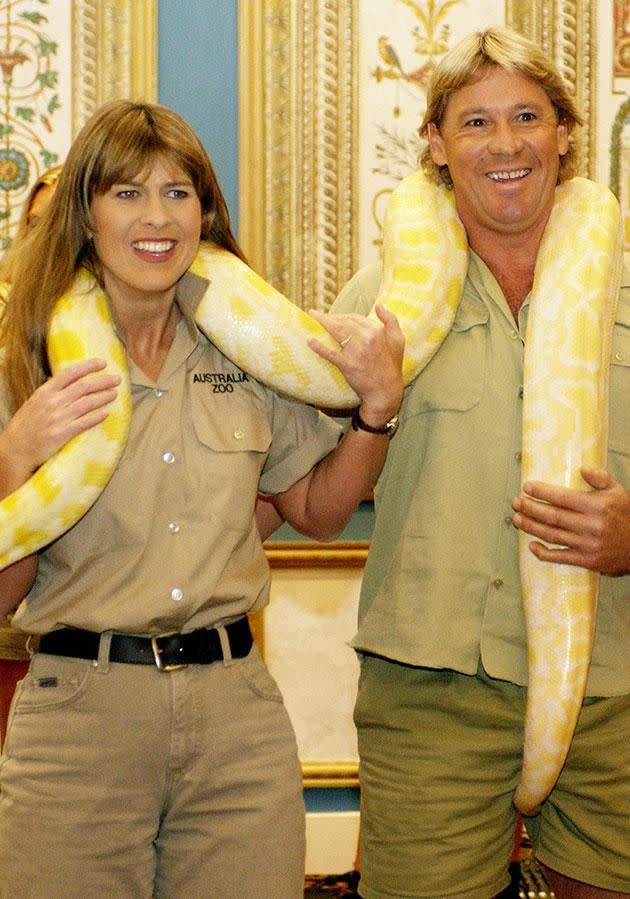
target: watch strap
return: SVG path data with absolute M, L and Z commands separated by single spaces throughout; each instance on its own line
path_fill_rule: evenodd
M 369 433 L 387 436 L 393 436 L 397 429 L 398 425 L 398 415 L 396 415 L 384 425 L 380 427 L 375 427 L 368 424 L 361 418 L 359 407 L 355 407 L 352 413 L 351 421 L 353 430 L 362 430 Z

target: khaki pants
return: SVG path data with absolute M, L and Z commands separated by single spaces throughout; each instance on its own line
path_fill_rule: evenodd
M 247 658 L 161 673 L 153 666 L 101 663 L 43 655 L 34 656 L 29 675 L 15 693 L 0 770 L 0 899 L 148 899 L 152 894 L 163 899 L 297 899 L 304 894 L 304 813 L 301 778 L 294 735 L 277 687 L 254 648 Z
M 488 899 L 507 885 L 516 813 L 511 801 L 521 768 L 525 689 L 487 676 L 482 669 L 476 676 L 411 667 L 368 656 L 363 659 L 355 716 L 359 734 L 361 794 L 361 895 L 366 899 Z M 630 695 L 603 699 L 586 699 L 566 764 L 555 788 L 538 817 L 525 822 L 540 859 L 553 870 L 609 890 L 630 892 Z

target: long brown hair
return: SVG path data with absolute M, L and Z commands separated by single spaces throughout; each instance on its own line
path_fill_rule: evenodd
M 426 137 L 428 123 L 435 123 L 439 129 L 451 96 L 459 89 L 473 81 L 489 68 L 496 67 L 525 77 L 537 84 L 545 91 L 556 113 L 559 122 L 566 125 L 569 136 L 569 150 L 559 160 L 559 183 L 576 175 L 577 163 L 577 152 L 571 136 L 575 125 L 582 125 L 582 119 L 560 74 L 552 62 L 537 45 L 516 32 L 506 28 L 494 27 L 468 35 L 464 38 L 444 56 L 432 74 L 427 93 L 427 108 L 419 130 L 421 137 Z M 421 157 L 421 166 L 429 178 L 437 183 L 444 182 L 451 188 L 452 184 L 447 165 L 439 166 L 432 160 L 428 146 Z
M 63 167 L 55 193 L 39 224 L 24 240 L 16 265 L 13 284 L 0 330 L 0 346 L 3 352 L 4 376 L 11 409 L 16 410 L 50 373 L 46 349 L 47 327 L 54 303 L 71 285 L 78 268 L 85 267 L 102 285 L 101 268 L 90 234 L 90 209 L 93 198 L 108 191 L 113 184 L 131 181 L 158 157 L 165 157 L 175 162 L 191 179 L 201 204 L 202 214 L 201 238 L 223 247 L 243 259 L 243 254 L 232 232 L 227 206 L 208 155 L 193 129 L 177 113 L 161 105 L 120 100 L 102 106 L 85 125 L 73 143 Z

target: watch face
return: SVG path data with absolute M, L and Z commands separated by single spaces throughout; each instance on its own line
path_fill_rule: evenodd
M 386 432 L 389 437 L 393 437 L 398 429 L 399 425 L 399 417 L 400 416 L 396 415 L 387 423 L 386 428 Z
M 358 406 L 353 411 L 351 424 L 354 430 L 363 430 L 369 433 L 385 435 L 391 438 L 397 431 L 399 423 L 399 417 L 397 414 L 383 426 L 376 428 L 364 422 L 360 415 Z

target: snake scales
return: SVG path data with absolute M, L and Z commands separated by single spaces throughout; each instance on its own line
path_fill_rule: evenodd
M 608 190 L 578 177 L 557 188 L 555 204 L 541 246 L 531 300 L 526 346 L 523 439 L 523 478 L 580 487 L 580 464 L 605 465 L 608 353 L 620 272 L 620 217 L 617 203 Z M 48 351 L 53 372 L 79 359 L 96 356 L 108 359 L 108 367 L 124 379 L 105 423 L 77 436 L 38 469 L 31 479 L 0 503 L 0 569 L 41 548 L 65 532 L 91 507 L 107 484 L 124 449 L 131 411 L 129 383 L 124 351 L 113 331 L 105 296 L 89 274 L 80 271 L 73 286 L 55 305 L 49 328 Z M 584 692 L 591 652 L 598 578 L 585 570 L 537 562 L 521 539 L 520 556 L 530 669 L 523 770 L 515 801 L 521 811 L 531 811 L 549 794 L 565 760 Z M 202 245 L 190 271 L 211 279 L 196 316 L 199 327 L 233 362 L 273 388 L 309 403 L 338 409 L 352 407 L 358 399 L 338 370 L 306 347 L 308 335 L 332 341 L 316 321 L 282 296 L 233 255 L 212 245 Z M 397 315 L 407 341 L 402 375 L 408 384 L 427 363 L 449 331 L 467 272 L 468 249 L 465 233 L 456 212 L 452 192 L 430 184 L 419 171 L 404 179 L 391 196 L 384 235 L 384 276 L 379 301 Z

